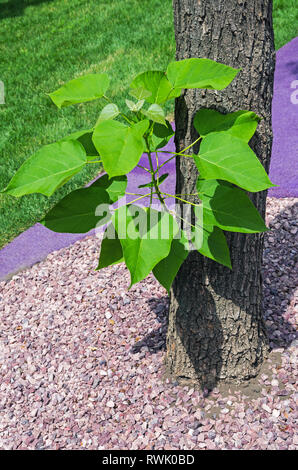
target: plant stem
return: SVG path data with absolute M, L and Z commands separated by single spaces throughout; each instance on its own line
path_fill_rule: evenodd
M 189 225 L 194 228 L 196 228 L 196 226 L 191 223 L 177 214 L 176 212 L 175 215 L 175 216 L 179 218 L 181 220 Z M 201 226 L 200 227 L 201 229 Z
M 125 192 L 125 195 L 130 195 L 139 196 L 143 196 L 143 194 L 139 193 L 135 193 Z M 154 196 L 156 193 L 153 193 Z
M 132 204 L 138 201 L 139 200 L 140 200 L 151 195 L 150 193 L 143 195 L 139 197 L 128 203 L 128 204 Z M 123 206 L 121 206 L 119 207 L 114 209 L 115 211 L 119 209 L 121 207 Z
M 174 152 L 158 150 L 161 152 L 169 154 L 173 154 L 174 155 L 160 165 L 155 172 L 155 173 L 167 163 L 177 156 L 181 156 L 185 157 L 192 158 L 192 155 L 185 155 L 184 152 L 194 145 L 200 140 L 203 138 L 201 137 L 200 137 L 197 139 L 191 144 L 180 152 Z
M 166 153 L 173 153 L 174 155 L 168 159 L 159 166 L 155 172 L 155 173 L 159 170 L 166 164 L 173 159 L 176 158 L 177 154 L 179 156 L 189 157 L 187 158 L 192 158 L 192 156 L 190 155 L 181 155 L 174 152 L 163 152 Z
M 151 155 L 149 151 L 148 153 L 148 157 L 151 171 L 150 170 L 153 186 L 154 184 L 155 179 L 154 176 L 154 171 L 152 163 Z M 151 206 L 153 198 L 153 187 L 151 187 L 150 190 L 150 206 Z
M 196 204 L 189 201 L 185 200 L 181 198 L 176 195 L 175 196 L 170 194 L 164 193 L 162 192 L 161 194 L 165 196 L 174 198 L 181 201 L 182 202 L 192 205 L 196 207 L 202 205 L 200 204 Z
M 102 163 L 102 161 L 100 160 L 96 160 L 98 161 L 88 161 L 85 163 L 89 164 L 98 163 Z
M 159 152 L 170 154 L 177 155 L 177 156 L 192 157 L 192 155 L 185 155 L 184 152 L 194 145 L 200 140 L 203 138 L 201 137 L 200 137 L 194 141 L 194 142 L 184 149 L 179 152 L 173 152 L 169 151 L 159 150 Z
M 151 195 L 151 193 L 146 193 L 148 194 L 139 197 L 130 202 L 129 203 L 129 204 L 133 204 L 134 202 L 138 202 L 137 201 L 142 199 Z
M 182 150 L 181 153 L 183 153 L 198 142 L 198 141 L 202 139 L 201 135 L 200 137 L 199 137 L 191 144 L 187 147 Z
M 179 153 L 170 151 L 160 150 L 159 148 L 159 152 L 167 154 L 171 154 L 177 156 L 193 157 L 191 156 L 193 155 L 188 155 L 182 154 L 180 151 Z
M 161 164 L 156 170 L 155 173 L 158 171 L 166 164 L 174 158 L 176 158 L 176 154 L 174 155 Z
M 142 166 L 138 164 L 137 167 L 138 167 L 146 171 L 147 172 L 151 173 L 151 171 L 149 169 Z
M 154 174 L 155 176 L 155 172 L 154 170 L 152 160 L 151 153 L 150 150 L 147 154 L 148 156 L 150 167 L 152 178 L 152 182 L 159 200 L 164 206 L 164 200 L 161 195 L 158 185 L 158 183 L 155 179 Z M 152 203 L 153 189 L 152 187 L 151 190 L 150 204 Z M 147 145 L 149 149 L 147 138 L 146 140 L 147 144 Z
M 155 155 L 156 153 L 156 163 L 157 167 L 156 171 L 158 184 L 159 184 L 159 164 L 158 157 L 158 153 L 156 150 Z

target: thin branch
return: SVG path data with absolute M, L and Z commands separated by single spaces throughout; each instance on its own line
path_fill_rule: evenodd
M 156 156 L 156 160 L 157 170 L 156 170 L 158 185 L 159 183 L 159 166 L 158 153 L 159 152 L 155 151 Z
M 147 172 L 151 173 L 149 169 L 144 167 L 143 166 L 138 164 L 137 167 L 138 167 L 146 171 Z
M 88 164 L 101 163 L 102 163 L 102 160 L 98 160 L 94 161 L 89 161 L 85 162 Z
M 127 204 L 133 204 L 134 202 L 138 202 L 137 201 L 149 196 L 150 196 L 150 193 L 149 193 L 145 195 L 141 195 L 143 196 L 137 198 L 132 201 L 131 201 Z M 115 211 L 121 209 L 119 208 L 123 206 L 121 206 L 119 207 L 114 209 Z
M 200 204 L 196 204 L 189 201 L 185 200 L 181 198 L 176 195 L 175 196 L 170 194 L 164 193 L 162 191 L 161 195 L 162 194 L 165 196 L 174 198 L 181 201 L 182 202 L 192 205 L 196 207 L 202 205 Z

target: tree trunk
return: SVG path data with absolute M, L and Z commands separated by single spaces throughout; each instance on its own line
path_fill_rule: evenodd
M 261 272 L 263 241 L 263 234 L 250 234 L 227 233 L 231 253 L 232 271 L 202 256 L 196 251 L 191 252 L 181 268 L 171 290 L 166 365 L 167 374 L 180 381 L 195 382 L 210 390 L 219 382 L 238 383 L 256 376 L 268 351 L 267 342 L 262 316 L 262 281 Z M 192 124 L 194 115 L 200 107 L 212 108 L 224 113 L 242 109 L 256 112 L 262 119 L 250 144 L 268 172 L 272 145 L 271 112 L 275 58 L 272 19 L 272 0 L 173 0 L 176 43 L 176 60 L 194 57 L 209 58 L 242 70 L 228 88 L 222 91 L 202 90 L 185 90 L 181 97 L 176 100 L 175 112 L 176 134 L 175 141 L 177 152 L 187 146 L 198 137 Z M 196 191 L 197 170 L 192 159 L 181 158 L 177 163 L 177 174 L 176 193 L 191 194 Z M 266 191 L 250 195 L 262 216 L 265 216 Z

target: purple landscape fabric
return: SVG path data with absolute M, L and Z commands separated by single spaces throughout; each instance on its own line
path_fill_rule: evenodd
M 297 177 L 298 145 L 298 104 L 296 104 L 298 92 L 295 96 L 295 87 L 298 88 L 298 38 L 295 38 L 277 52 L 277 59 L 275 75 L 273 107 L 273 130 L 274 134 L 272 158 L 270 168 L 270 179 L 280 186 L 269 190 L 269 197 L 298 197 Z M 87 234 L 60 234 L 50 231 L 41 224 L 37 224 L 32 227 L 17 237 L 9 244 L 0 251 L 0 280 L 7 279 L 17 272 L 42 260 L 50 253 L 70 245 L 80 239 L 84 238 Z M 141 192 L 145 194 L 146 189 L 138 190 L 138 185 L 148 182 L 150 176 L 141 169 L 137 168 L 129 177 L 127 192 Z M 162 186 L 164 192 L 173 193 L 175 189 L 175 164 L 173 160 L 162 169 L 161 173 L 169 173 L 168 177 Z M 174 143 L 172 139 L 165 149 L 169 151 L 174 151 Z M 146 166 L 146 156 L 142 156 L 140 164 Z M 160 158 L 161 162 L 170 157 L 164 153 Z M 131 201 L 135 196 L 130 196 Z
M 270 169 L 270 177 L 273 183 L 280 185 L 279 187 L 270 189 L 268 193 L 269 197 L 298 197 L 298 185 L 297 181 L 298 173 L 298 90 L 298 76 L 298 37 L 277 51 L 272 115 L 273 137 L 273 148 Z

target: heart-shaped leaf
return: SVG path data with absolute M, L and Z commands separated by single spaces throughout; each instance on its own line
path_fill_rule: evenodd
M 223 114 L 215 110 L 202 108 L 196 114 L 194 118 L 194 125 L 200 136 L 204 137 L 211 132 L 217 132 L 224 131 L 249 143 L 249 141 L 255 132 L 260 119 L 254 112 L 246 111 L 239 111 L 227 114 Z
M 79 103 L 91 101 L 102 97 L 108 88 L 109 86 L 109 78 L 107 74 L 103 73 L 104 74 L 89 74 L 70 81 L 55 91 L 49 94 L 49 95 L 58 108 L 64 107 Z
M 130 95 L 139 100 L 144 100 L 152 95 L 151 91 L 149 91 L 142 87 L 137 87 L 139 88 L 131 88 L 129 92 Z
M 109 200 L 110 204 L 114 203 L 125 195 L 127 184 L 127 177 L 124 175 L 111 178 L 106 174 L 96 180 L 90 187 L 94 187 L 103 188 L 107 192 L 109 196 Z
M 163 287 L 169 292 L 172 284 L 182 264 L 187 257 L 189 253 L 188 242 L 182 230 L 181 232 L 181 238 L 175 238 L 172 242 L 170 251 L 167 257 L 161 260 L 153 269 L 153 273 L 156 278 Z
M 206 58 L 192 58 L 170 63 L 167 69 L 167 76 L 169 81 L 174 89 L 204 88 L 220 90 L 226 88 L 235 77 L 239 71 L 239 70 Z
M 97 226 L 106 224 L 110 220 L 111 216 L 109 209 L 110 200 L 109 195 L 103 188 L 90 186 L 90 187 L 76 190 L 72 192 L 65 197 L 55 206 L 48 213 L 42 223 L 48 228 L 53 231 L 63 233 L 86 233 Z
M 109 174 L 110 177 L 124 175 L 130 172 L 138 163 L 144 150 L 144 141 L 143 136 L 149 125 L 148 119 L 137 123 L 129 127 L 118 121 L 103 121 L 95 128 L 93 136 L 93 142 L 101 157 L 105 171 Z
M 78 131 L 67 136 L 60 140 L 63 141 L 76 140 L 82 144 L 86 152 L 87 156 L 98 156 L 98 153 L 92 141 L 93 129 L 88 129 L 90 130 L 84 130 Z
M 127 106 L 130 110 L 130 111 L 134 112 L 138 112 L 142 107 L 145 102 L 145 100 L 141 100 L 136 103 L 130 100 L 126 99 L 125 101 Z
M 204 223 L 203 227 L 199 226 L 193 229 L 193 241 L 194 245 L 201 254 L 223 265 L 232 269 L 230 256 L 229 249 L 225 236 L 223 232 L 219 227 L 208 225 Z
M 163 125 L 166 126 L 165 116 L 163 108 L 157 104 L 153 104 L 147 109 L 149 110 L 144 110 L 144 109 L 141 111 L 147 118 L 155 122 Z
M 226 132 L 215 132 L 208 135 L 202 140 L 198 156 L 194 158 L 196 164 L 202 178 L 207 179 L 220 179 L 228 181 L 237 185 L 248 191 L 255 192 L 264 190 L 275 185 L 270 180 L 262 165 L 253 151 L 246 142 Z
M 142 89 L 147 91 L 150 95 L 145 97 L 144 95 L 143 97 L 147 102 L 160 104 L 170 99 L 180 96 L 181 92 L 181 89 L 174 90 L 172 86 L 168 80 L 164 72 L 160 71 L 148 71 L 138 75 L 133 81 L 130 86 L 131 90 L 130 94 L 132 94 L 133 90 L 137 90 Z M 141 99 L 140 97 L 137 99 Z
M 224 181 L 214 180 L 202 180 L 198 179 L 197 186 L 199 196 L 203 204 L 203 221 L 204 225 L 217 226 L 224 230 L 236 232 L 249 233 L 256 233 L 268 230 L 259 213 L 245 192 Z
M 80 171 L 86 163 L 87 159 L 85 149 L 78 141 L 72 140 L 58 142 L 45 146 L 27 160 L 22 165 L 13 177 L 3 192 L 18 197 L 28 194 L 35 193 L 41 193 L 47 196 L 51 196 L 55 190 Z
M 103 108 L 96 123 L 96 127 L 101 121 L 107 120 L 111 120 L 117 117 L 120 113 L 119 109 L 117 105 L 113 103 L 109 103 Z
M 98 265 L 96 269 L 97 270 L 107 267 L 111 265 L 120 263 L 124 261 L 122 247 L 112 224 L 110 224 L 106 229 L 102 240 L 99 261 Z
M 170 139 L 174 134 L 174 132 L 171 125 L 167 120 L 165 125 L 157 123 L 154 123 L 153 128 L 153 132 L 151 136 L 151 143 L 153 150 L 158 150 L 156 149 L 162 148 L 168 143 Z
M 122 247 L 125 263 L 129 270 L 131 275 L 131 286 L 145 278 L 159 261 L 164 258 L 169 254 L 172 240 L 178 232 L 179 228 L 176 222 L 170 214 L 166 212 L 160 212 L 150 208 L 144 209 L 138 206 L 132 205 L 120 207 L 113 215 L 112 222 L 117 232 Z

